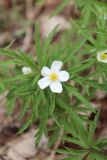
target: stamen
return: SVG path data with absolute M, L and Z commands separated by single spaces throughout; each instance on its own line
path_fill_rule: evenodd
M 51 75 L 50 73 L 50 78 L 53 82 L 54 81 L 58 80 L 58 75 L 56 73 L 52 73 Z
M 106 60 L 107 58 L 107 54 L 106 53 L 102 53 L 101 56 L 101 60 Z

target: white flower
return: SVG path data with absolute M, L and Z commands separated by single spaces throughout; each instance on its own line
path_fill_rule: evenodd
M 107 50 L 103 50 L 105 51 L 101 51 L 97 52 L 97 60 L 100 62 L 107 63 Z
M 23 67 L 22 69 L 22 73 L 26 75 L 32 73 L 32 71 L 30 67 Z
M 41 71 L 41 75 L 44 77 L 38 81 L 38 84 L 41 89 L 45 89 L 46 87 L 50 86 L 51 91 L 57 93 L 61 93 L 63 89 L 62 86 L 61 82 L 64 82 L 68 80 L 69 78 L 69 73 L 63 70 L 64 71 L 60 71 L 61 68 L 63 64 L 61 61 L 53 61 L 52 66 L 51 64 L 51 69 L 50 69 L 46 66 L 43 67 Z

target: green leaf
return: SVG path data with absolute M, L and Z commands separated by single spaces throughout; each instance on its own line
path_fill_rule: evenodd
M 93 148 L 97 146 L 97 147 L 101 148 L 105 148 L 107 145 L 107 138 L 101 138 L 103 139 L 98 139 L 94 141 Z
M 82 102 L 82 103 L 86 105 L 86 106 L 89 110 L 90 111 L 94 112 L 95 114 L 96 111 L 91 105 L 86 98 L 83 97 L 78 91 L 78 90 L 68 84 L 65 85 L 64 83 L 64 86 L 68 92 L 69 92 Z
M 94 155 L 96 159 L 97 160 L 107 160 L 107 156 L 103 155 L 104 154 L 94 153 Z
M 65 158 L 62 160 L 83 160 L 83 156 L 70 156 L 72 157 Z
M 90 153 L 87 158 L 87 160 L 96 160 L 96 159 L 93 153 Z
M 41 43 L 40 34 L 39 26 L 37 23 L 35 26 L 35 44 L 36 50 L 36 54 L 38 62 L 38 63 L 40 66 L 41 68 L 42 66 L 42 60 L 43 52 L 41 47 L 42 47 Z
M 11 115 L 13 112 L 16 105 L 16 97 L 11 98 L 13 97 L 11 97 L 7 99 L 6 106 L 7 111 L 6 112 L 7 115 Z M 8 96 L 7 95 L 7 97 L 8 97 Z
M 66 104 L 61 100 L 59 100 L 61 99 L 57 97 L 56 100 L 59 106 L 64 109 L 64 110 L 68 112 L 69 115 L 70 113 L 70 117 L 71 116 L 73 120 L 72 121 L 72 125 L 75 123 L 77 131 L 78 131 L 78 136 L 85 144 L 86 146 L 87 144 L 87 133 L 82 121 L 78 115 L 73 111 L 71 107 Z M 77 136 L 73 133 L 73 131 L 72 129 L 73 136 Z M 63 120 L 63 122 L 62 125 L 64 122 Z
M 50 96 L 49 94 L 50 98 L 50 113 L 51 115 L 54 111 L 55 107 L 55 96 L 52 92 L 51 95 L 49 91 Z
M 41 98 L 40 94 L 38 90 L 37 91 L 34 97 L 33 96 L 34 100 L 34 104 L 33 102 L 31 117 L 32 115 L 32 122 L 35 122 L 39 115 L 39 108 L 41 104 L 42 100 L 42 96 Z
M 71 143 L 81 146 L 83 148 L 88 149 L 88 146 L 79 139 L 78 141 L 78 139 L 66 136 L 64 137 L 63 138 L 63 139 Z M 74 136 L 75 136 L 75 135 L 74 134 Z
M 19 120 L 23 118 L 26 113 L 27 112 L 28 112 L 29 107 L 30 109 L 30 103 L 32 98 L 31 94 L 30 96 L 26 96 L 24 100 L 23 104 L 20 115 L 19 116 Z
M 50 44 L 52 41 L 57 32 L 58 26 L 58 24 L 50 33 L 48 37 L 45 39 L 43 49 L 43 54 L 42 59 L 43 65 L 42 63 L 43 66 L 46 65 L 48 58 L 48 52 L 50 45 Z
M 86 42 L 87 38 L 83 38 L 85 39 L 79 41 L 76 45 L 74 45 L 72 50 L 71 53 L 72 54 L 67 55 L 67 56 L 64 60 L 65 63 L 71 61 L 72 57 L 74 57 L 74 56 L 79 50 L 85 42 Z
M 5 83 L 7 83 L 12 82 L 12 83 L 17 81 L 20 80 L 27 80 L 29 77 L 29 75 L 25 75 L 21 74 L 20 75 L 16 75 L 15 77 L 8 78 L 2 81 Z
M 95 63 L 95 59 L 90 59 L 90 61 L 86 63 L 81 63 L 80 67 L 79 65 L 75 66 L 68 71 L 72 74 L 73 74 L 81 72 L 88 69 L 89 68 Z
M 57 149 L 56 152 L 64 154 L 73 155 L 73 156 L 80 155 L 80 156 L 87 153 L 87 151 L 85 150 L 81 150 L 71 149 L 65 148 L 67 149 Z
M 36 138 L 36 144 L 38 145 L 42 137 L 43 133 L 47 132 L 46 131 L 46 127 L 49 114 L 48 106 L 49 107 L 48 105 L 44 105 L 46 106 L 41 106 L 43 107 L 41 115 L 41 119 L 40 124 L 38 130 L 38 131 L 35 136 Z
M 90 124 L 90 126 L 88 134 L 88 141 L 91 146 L 92 144 L 94 139 L 95 131 L 95 130 L 97 126 L 99 116 L 100 112 L 100 110 L 99 110 L 95 117 L 94 122 L 93 120 Z
M 18 133 L 19 134 L 23 133 L 27 128 L 28 130 L 28 127 L 32 124 L 32 120 L 31 117 L 29 117 L 24 124 L 20 129 Z
M 61 5 L 60 3 L 52 14 L 51 16 L 54 16 L 61 12 L 64 8 L 65 6 L 66 8 L 66 6 L 69 2 L 69 0 L 62 0 Z

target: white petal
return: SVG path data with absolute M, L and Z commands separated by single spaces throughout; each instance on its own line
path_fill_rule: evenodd
M 59 81 L 63 82 L 68 81 L 69 77 L 69 73 L 65 71 L 60 71 L 58 75 L 59 75 Z
M 59 71 L 61 68 L 63 64 L 61 61 L 56 61 L 58 60 L 54 61 L 53 62 L 51 66 L 51 70 L 54 71 Z
M 101 58 L 101 54 L 103 53 L 107 53 L 107 50 L 102 51 L 98 52 L 97 53 L 97 60 L 100 62 L 107 63 L 107 59 L 103 60 Z
M 38 81 L 38 84 L 41 89 L 44 89 L 50 85 L 50 82 L 48 78 L 46 77 L 47 78 L 43 78 Z
M 50 69 L 48 67 L 44 66 L 41 71 L 41 75 L 44 76 L 48 76 L 50 73 Z
M 58 82 L 51 82 L 50 87 L 51 91 L 55 93 L 61 93 L 63 89 L 62 86 L 62 84 L 61 83 L 57 81 Z
M 26 75 L 31 73 L 32 71 L 30 67 L 23 67 L 22 69 L 22 73 Z

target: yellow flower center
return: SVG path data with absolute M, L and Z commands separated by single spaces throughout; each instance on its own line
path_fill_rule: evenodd
M 107 58 L 107 54 L 106 53 L 102 53 L 101 56 L 101 60 L 106 60 Z
M 58 80 L 58 75 L 56 73 L 52 73 L 50 74 L 50 78 L 53 82 L 54 81 Z

